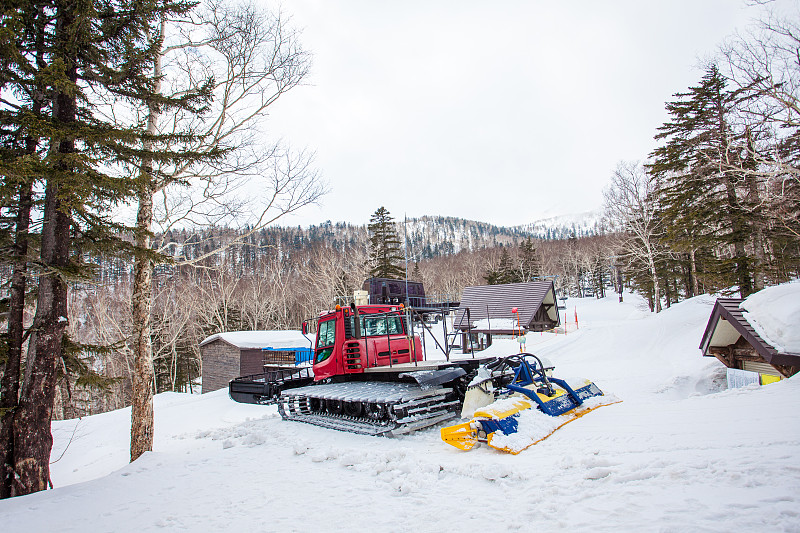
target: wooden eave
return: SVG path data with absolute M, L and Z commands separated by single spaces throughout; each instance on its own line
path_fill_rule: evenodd
M 719 298 L 716 302 L 699 346 L 704 356 L 719 356 L 718 350 L 711 350 L 715 348 L 732 347 L 737 346 L 738 338 L 732 338 L 731 332 L 734 331 L 747 342 L 764 362 L 774 366 L 800 366 L 800 355 L 779 352 L 773 347 L 764 341 L 745 318 L 739 304 L 744 300 L 732 298 Z M 742 353 L 740 358 L 747 358 L 746 354 Z

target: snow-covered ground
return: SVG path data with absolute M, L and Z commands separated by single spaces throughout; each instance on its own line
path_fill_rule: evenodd
M 395 439 L 359 436 L 281 420 L 274 407 L 235 404 L 224 391 L 203 395 L 161 394 L 156 399 L 156 450 L 127 465 L 130 410 L 54 423 L 53 490 L 0 502 L 0 528 L 3 532 L 60 531 L 101 532 L 179 530 L 206 531 L 563 531 L 800 531 L 800 417 L 794 412 L 800 398 L 800 379 L 725 391 L 725 368 L 714 359 L 701 357 L 698 348 L 714 299 L 701 296 L 674 306 L 658 315 L 647 313 L 641 300 L 628 294 L 620 305 L 615 298 L 569 300 L 567 316 L 572 320 L 576 308 L 581 328 L 565 335 L 529 334 L 526 350 L 551 359 L 561 377 L 586 376 L 624 402 L 604 407 L 560 429 L 552 437 L 514 457 L 483 446 L 464 453 L 440 441 L 438 427 Z M 497 356 L 517 352 L 517 342 L 501 341 L 489 348 Z

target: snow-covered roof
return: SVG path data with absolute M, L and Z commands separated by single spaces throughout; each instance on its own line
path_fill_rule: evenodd
M 749 360 L 743 358 L 746 354 L 738 354 L 730 348 L 747 344 L 760 356 L 755 362 L 761 360 L 788 378 L 794 373 L 790 368 L 800 366 L 800 333 L 797 328 L 800 323 L 800 283 L 795 282 L 764 289 L 743 300 L 735 298 L 717 298 L 701 341 L 700 348 L 704 356 L 715 356 L 729 368 L 739 368 L 739 362 L 743 365 Z
M 259 331 L 239 331 L 220 333 L 212 335 L 203 340 L 199 345 L 202 346 L 219 339 L 239 348 L 256 348 L 260 349 L 269 348 L 278 349 L 305 348 L 309 347 L 309 341 L 299 330 L 261 330 Z
M 767 288 L 749 296 L 738 305 L 744 317 L 762 339 L 773 347 L 779 352 L 791 354 L 800 354 L 800 282 L 793 282 Z
M 509 331 L 518 329 L 518 324 L 516 319 L 504 318 L 492 318 L 490 319 L 483 319 L 479 320 L 474 323 L 474 328 L 479 331 Z M 524 325 L 521 329 L 525 330 Z

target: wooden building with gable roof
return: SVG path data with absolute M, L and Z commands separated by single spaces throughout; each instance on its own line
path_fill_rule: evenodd
M 800 371 L 800 354 L 782 353 L 766 342 L 746 319 L 740 306 L 742 299 L 730 298 L 718 298 L 715 304 L 701 342 L 700 347 L 703 356 L 714 356 L 728 368 L 756 372 L 763 376 L 775 376 L 790 377 Z
M 478 349 L 490 346 L 492 335 L 518 335 L 517 320 L 523 333 L 530 331 L 543 331 L 552 329 L 560 325 L 555 289 L 552 280 L 528 282 L 507 284 L 473 286 L 464 288 L 453 326 L 463 334 L 462 346 L 466 349 L 470 344 L 468 335 L 472 335 Z M 511 311 L 516 308 L 517 314 Z
M 309 341 L 300 331 L 287 330 L 285 331 L 241 331 L 220 333 L 209 336 L 200 343 L 202 367 L 202 385 L 201 392 L 205 393 L 227 387 L 230 380 L 241 376 L 261 373 L 270 367 L 294 366 L 311 360 L 312 352 Z

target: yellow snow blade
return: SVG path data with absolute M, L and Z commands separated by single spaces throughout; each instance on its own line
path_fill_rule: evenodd
M 512 397 L 502 402 L 497 402 L 489 406 L 476 410 L 473 418 L 478 419 L 482 418 L 489 419 L 502 419 L 516 414 L 523 410 L 528 409 L 534 406 L 532 401 L 521 396 Z
M 486 442 L 492 448 L 515 455 L 528 448 L 546 439 L 565 425 L 587 414 L 592 411 L 604 406 L 619 403 L 622 401 L 620 400 L 600 404 L 590 408 L 577 408 L 556 418 L 563 420 L 560 424 L 555 427 L 548 433 L 520 448 L 512 448 L 504 446 L 499 446 L 492 443 L 494 433 L 488 434 Z
M 440 433 L 442 440 L 455 447 L 464 451 L 468 451 L 475 447 L 479 442 L 477 431 L 471 424 L 471 422 L 467 422 L 447 427 L 441 428 Z M 508 417 L 533 406 L 532 402 L 522 396 L 513 398 L 513 402 L 505 402 L 505 406 L 498 408 L 493 405 L 476 410 L 473 419 L 474 420 L 482 418 L 495 419 Z
M 441 428 L 441 439 L 455 447 L 464 451 L 468 451 L 478 444 L 477 431 L 470 426 L 470 421 L 457 425 Z

